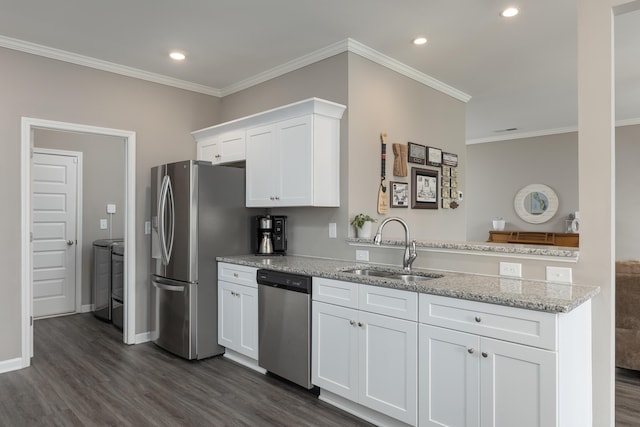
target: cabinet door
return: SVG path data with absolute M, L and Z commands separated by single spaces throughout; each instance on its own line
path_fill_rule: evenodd
M 275 150 L 275 128 L 273 125 L 256 128 L 247 131 L 246 136 L 246 207 L 267 207 L 276 205 L 275 197 L 277 192 L 275 185 L 274 176 L 280 174 L 279 154 L 274 154 Z
M 258 289 L 245 286 L 237 285 L 236 298 L 239 300 L 238 305 L 238 347 L 237 351 L 253 359 L 258 360 Z
M 235 289 L 237 285 L 224 281 L 218 281 L 218 344 L 230 349 L 238 351 L 238 331 L 237 327 L 238 307 L 238 301 Z
M 480 421 L 479 394 L 480 368 L 479 364 L 480 352 L 480 338 L 474 335 L 437 327 L 419 324 L 419 388 L 420 426 L 463 426 L 467 427 L 478 426 Z
M 358 314 L 356 310 L 314 301 L 312 307 L 313 318 L 312 323 L 312 383 L 315 385 L 353 401 L 357 401 L 358 355 L 358 335 L 357 318 Z
M 219 163 L 221 155 L 220 150 L 220 144 L 218 143 L 218 139 L 216 136 L 204 139 L 197 142 L 197 160 L 209 161 L 213 163 Z
M 218 137 L 220 149 L 219 148 L 220 153 L 221 163 L 235 162 L 245 160 L 246 153 L 245 140 L 245 131 L 243 130 L 234 131 L 223 134 Z
M 305 116 L 277 123 L 277 146 L 276 151 L 280 168 L 276 184 L 278 200 L 278 204 L 284 206 L 307 206 L 312 205 L 313 185 L 312 179 L 313 173 L 311 115 Z
M 548 427 L 557 425 L 557 356 L 555 352 L 486 338 L 481 338 L 482 355 L 480 363 L 481 368 L 481 408 L 482 426 Z
M 361 404 L 409 424 L 416 425 L 417 421 L 417 378 L 418 374 L 417 363 L 417 323 L 413 322 L 365 312 L 359 312 L 359 400 Z

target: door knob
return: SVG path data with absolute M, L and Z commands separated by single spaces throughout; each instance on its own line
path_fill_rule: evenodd
M 67 242 L 66 242 L 68 246 L 74 245 L 72 244 L 74 243 L 73 240 L 67 240 Z

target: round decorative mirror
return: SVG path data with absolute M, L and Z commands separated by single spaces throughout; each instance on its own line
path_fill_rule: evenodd
M 558 209 L 559 201 L 557 195 L 554 190 L 547 186 L 542 184 L 530 184 L 521 189 L 516 195 L 514 201 L 514 207 L 516 212 L 521 219 L 529 223 L 536 224 L 540 224 L 548 221 L 555 215 Z

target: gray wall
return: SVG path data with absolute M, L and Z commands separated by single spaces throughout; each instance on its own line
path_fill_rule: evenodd
M 100 230 L 99 225 L 99 219 L 109 219 L 106 209 L 107 202 L 116 204 L 116 213 L 112 217 L 112 238 L 123 238 L 124 232 L 125 204 L 125 144 L 123 138 L 99 135 L 90 135 L 70 132 L 36 129 L 34 133 L 34 147 L 83 152 L 82 223 L 82 275 L 79 279 L 81 288 L 81 304 L 86 305 L 91 304 L 91 279 L 92 241 L 99 239 L 109 239 L 109 230 Z
M 389 136 L 389 155 L 387 161 L 387 179 L 409 182 L 410 177 L 392 178 L 393 157 L 390 143 L 395 142 L 406 143 L 410 141 L 433 146 L 458 154 L 460 163 L 459 186 L 464 190 L 466 152 L 464 132 L 465 104 L 355 54 L 344 53 L 226 97 L 222 99 L 222 115 L 225 121 L 314 96 L 348 105 L 341 122 L 341 206 L 337 208 L 280 208 L 271 212 L 289 216 L 289 253 L 337 258 L 355 259 L 355 249 L 344 241 L 355 234 L 349 220 L 360 211 L 382 219 L 376 212 L 378 187 L 380 178 L 380 132 L 385 131 Z M 398 214 L 409 221 L 413 238 L 463 240 L 465 236 L 465 203 L 457 210 L 436 210 L 390 209 L 389 216 Z M 401 255 L 398 251 L 372 248 L 371 259 L 379 262 L 400 263 Z M 404 237 L 402 230 L 398 225 L 390 225 L 384 237 Z M 328 225 L 331 221 L 337 223 L 337 239 L 328 238 Z M 421 265 L 420 257 L 415 265 Z
M 0 198 L 5 204 L 0 230 L 5 243 L 0 250 L 0 270 L 5 274 L 0 286 L 0 361 L 20 357 L 21 347 L 20 250 L 21 242 L 20 227 L 21 217 L 29 213 L 21 212 L 20 195 L 20 121 L 23 116 L 135 131 L 137 135 L 136 170 L 136 262 L 137 266 L 136 289 L 136 333 L 148 332 L 148 288 L 149 242 L 142 223 L 150 217 L 149 199 L 149 171 L 152 166 L 179 159 L 195 158 L 196 149 L 190 132 L 219 121 L 219 102 L 217 98 L 32 55 L 0 48 L 0 61 L 2 68 L 0 75 L 0 90 L 4 100 L 0 105 L 0 166 L 3 178 L 0 186 Z
M 492 225 L 492 220 L 499 216 L 505 218 L 507 230 L 562 232 L 564 228 L 564 220 L 569 214 L 578 210 L 578 141 L 576 132 L 471 145 L 467 146 L 468 163 L 467 168 L 468 179 L 466 197 L 468 207 L 466 239 L 470 241 L 487 241 Z M 544 184 L 550 187 L 557 193 L 559 200 L 559 211 L 549 222 L 541 224 L 529 224 L 520 219 L 514 209 L 514 197 L 520 189 L 529 184 Z

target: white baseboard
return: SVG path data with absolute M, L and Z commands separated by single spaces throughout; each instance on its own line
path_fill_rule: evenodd
M 254 370 L 262 374 L 266 374 L 266 370 L 258 365 L 256 360 L 250 358 L 246 356 L 236 352 L 232 350 L 226 349 L 223 356 L 237 363 Z
M 15 359 L 10 359 L 2 361 L 0 361 L 0 374 L 12 371 L 18 370 L 23 368 L 22 362 L 22 358 L 13 358 Z
M 85 313 L 92 312 L 94 308 L 94 304 L 84 304 L 86 305 L 81 305 L 79 311 L 77 312 L 81 313 Z
M 136 334 L 134 340 L 134 344 L 139 344 L 151 341 L 152 340 L 151 336 L 151 332 L 143 332 L 145 333 Z
M 376 411 L 332 393 L 322 389 L 318 398 L 323 401 L 373 424 L 377 426 L 392 427 L 409 427 L 409 425 L 403 422 Z

